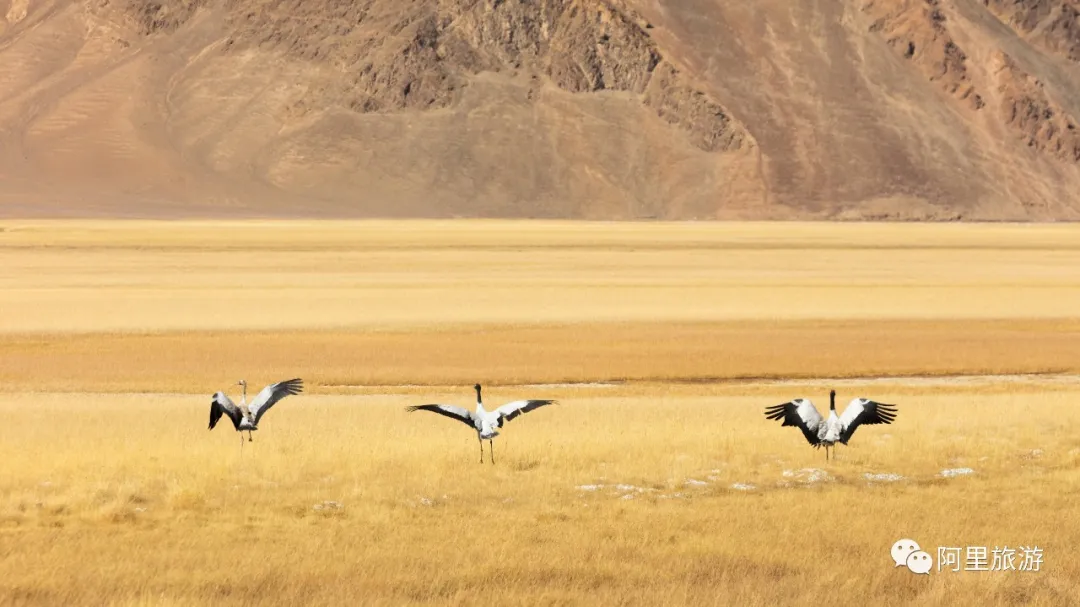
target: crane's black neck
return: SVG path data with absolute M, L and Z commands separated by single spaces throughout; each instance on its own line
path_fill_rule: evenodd
M 477 383 L 474 387 L 475 391 L 476 389 L 477 397 L 477 402 L 480 403 L 482 402 L 481 395 L 481 386 Z
M 835 390 L 831 390 L 830 393 L 830 410 L 835 410 Z

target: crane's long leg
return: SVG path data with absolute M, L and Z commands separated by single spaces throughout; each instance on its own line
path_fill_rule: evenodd
M 491 461 L 492 464 L 494 464 L 494 456 L 493 443 L 493 439 L 489 439 L 489 449 Z
M 478 437 L 478 441 L 480 448 L 480 462 L 482 465 L 483 461 L 483 450 L 482 439 Z
M 251 442 L 253 441 L 251 432 L 249 429 L 248 434 L 248 441 Z

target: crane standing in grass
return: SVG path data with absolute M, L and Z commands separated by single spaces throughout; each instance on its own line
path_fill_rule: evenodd
M 425 410 L 434 412 L 465 423 L 476 431 L 480 445 L 480 463 L 483 463 L 483 440 L 488 439 L 491 461 L 494 465 L 493 446 L 493 438 L 499 435 L 497 429 L 502 427 L 506 421 L 512 420 L 519 415 L 545 405 L 556 404 L 555 400 L 518 400 L 503 405 L 492 411 L 488 411 L 483 407 L 480 384 L 476 384 L 474 388 L 477 395 L 477 403 L 475 412 L 471 412 L 461 407 L 441 404 L 429 404 L 407 407 L 407 411 Z
M 240 433 L 242 447 L 243 445 L 243 431 L 248 431 L 248 442 L 252 441 L 251 432 L 258 430 L 258 424 L 262 417 L 272 406 L 286 396 L 298 394 L 302 391 L 302 379 L 296 378 L 272 384 L 267 386 L 257 394 L 249 405 L 246 400 L 246 380 L 240 380 L 237 385 L 242 386 L 242 400 L 240 406 L 235 405 L 227 395 L 219 391 L 214 394 L 211 403 L 209 429 L 213 429 L 223 415 L 227 415 L 232 422 L 236 431 Z
M 809 399 L 799 398 L 782 404 L 766 407 L 765 414 L 768 420 L 776 420 L 783 419 L 782 426 L 795 426 L 799 428 L 808 442 L 816 449 L 822 446 L 826 448 L 826 459 L 829 459 L 828 450 L 838 442 L 846 445 L 859 425 L 891 424 L 897 414 L 895 405 L 880 403 L 864 398 L 854 398 L 841 415 L 837 417 L 835 405 L 835 390 L 830 390 L 830 413 L 827 419 L 823 418 Z

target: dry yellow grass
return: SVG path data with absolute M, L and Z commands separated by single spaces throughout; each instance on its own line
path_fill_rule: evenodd
M 684 225 L 528 224 L 493 222 L 225 224 L 27 223 L 0 225 L 0 390 L 0 604 L 791 604 L 818 603 L 824 595 L 862 604 L 1069 604 L 1080 591 L 1079 527 L 1070 506 L 1080 494 L 1080 452 L 1077 368 L 1080 351 L 1080 229 L 1069 226 Z M 824 411 L 830 385 L 843 405 L 857 394 L 900 404 L 896 425 L 864 428 L 828 463 L 793 430 L 763 419 L 763 406 L 806 395 Z M 936 572 L 921 578 L 892 567 L 887 550 L 899 537 L 913 537 L 925 547 L 1038 544 L 1045 554 L 1040 572 Z M 207 432 L 209 395 L 243 377 L 258 385 L 296 375 L 306 378 L 307 391 L 275 407 L 243 452 L 230 426 Z M 475 380 L 493 404 L 527 396 L 556 396 L 562 403 L 513 420 L 495 444 L 497 465 L 479 464 L 475 435 L 458 422 L 403 407 L 432 401 L 469 404 Z M 1065 374 L 962 380 L 949 374 Z M 824 482 L 783 475 L 808 468 L 826 471 Z M 940 471 L 964 466 L 975 474 L 946 480 Z M 870 483 L 865 474 L 900 474 L 902 481 Z M 930 375 L 939 379 L 868 379 L 877 375 Z M 615 380 L 613 385 L 523 385 Z M 228 290 L 246 281 L 252 292 Z
M 1 332 L 37 332 L 301 330 L 355 328 L 445 328 L 452 325 L 611 322 L 708 322 L 737 320 L 1020 319 L 1072 319 L 1080 308 L 1080 244 L 1075 226 L 804 224 L 630 224 L 484 221 L 215 223 L 87 222 L 59 224 L 5 222 L 0 237 Z
M 912 320 L 875 321 L 758 321 L 703 323 L 595 323 L 530 325 L 476 325 L 464 327 L 341 331 L 116 333 L 83 335 L 0 335 L 0 391 L 50 390 L 73 391 L 205 392 L 208 386 L 226 385 L 258 369 L 260 381 L 299 374 L 324 392 L 348 393 L 367 386 L 534 383 L 661 381 L 685 383 L 756 378 L 793 378 L 1080 372 L 1080 322 L 1072 320 L 1032 321 L 1010 320 L 951 322 Z

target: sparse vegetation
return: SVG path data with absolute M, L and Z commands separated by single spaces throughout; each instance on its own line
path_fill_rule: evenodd
M 1075 226 L 950 225 L 606 225 L 460 221 L 403 223 L 5 223 L 0 253 L 0 604 L 541 604 L 816 604 L 824 592 L 872 604 L 1067 605 L 1080 591 L 1079 533 L 1069 506 L 1080 492 L 1079 384 L 1071 377 L 954 379 L 947 374 L 1077 373 L 1080 234 Z M 764 420 L 763 407 L 799 395 L 827 404 L 825 377 L 839 376 L 838 403 L 862 394 L 899 405 L 895 425 L 867 427 L 829 463 L 793 430 Z M 1041 572 L 933 572 L 927 579 L 893 568 L 888 549 L 900 537 L 914 538 L 936 557 L 936 546 L 1039 544 L 1045 554 Z M 562 403 L 515 419 L 496 443 L 496 465 L 476 463 L 476 434 L 441 420 L 406 416 L 405 405 L 436 401 L 469 405 L 474 381 L 484 382 L 486 398 L 555 397 Z M 241 453 L 234 431 L 207 431 L 210 395 L 242 377 L 257 385 L 284 377 L 303 376 L 306 392 L 280 404 Z M 895 373 L 945 376 L 931 382 L 869 377 Z M 750 377 L 804 378 L 783 385 Z M 942 470 L 964 468 L 974 473 L 949 477 Z
M 0 217 L 415 217 L 732 220 L 1076 221 L 1080 215 L 1075 193 L 1080 187 L 1080 80 L 1074 75 L 1080 55 L 1077 0 L 863 0 L 847 3 L 777 1 L 742 4 L 672 0 L 0 0 L 0 124 L 6 157 L 0 172 Z

